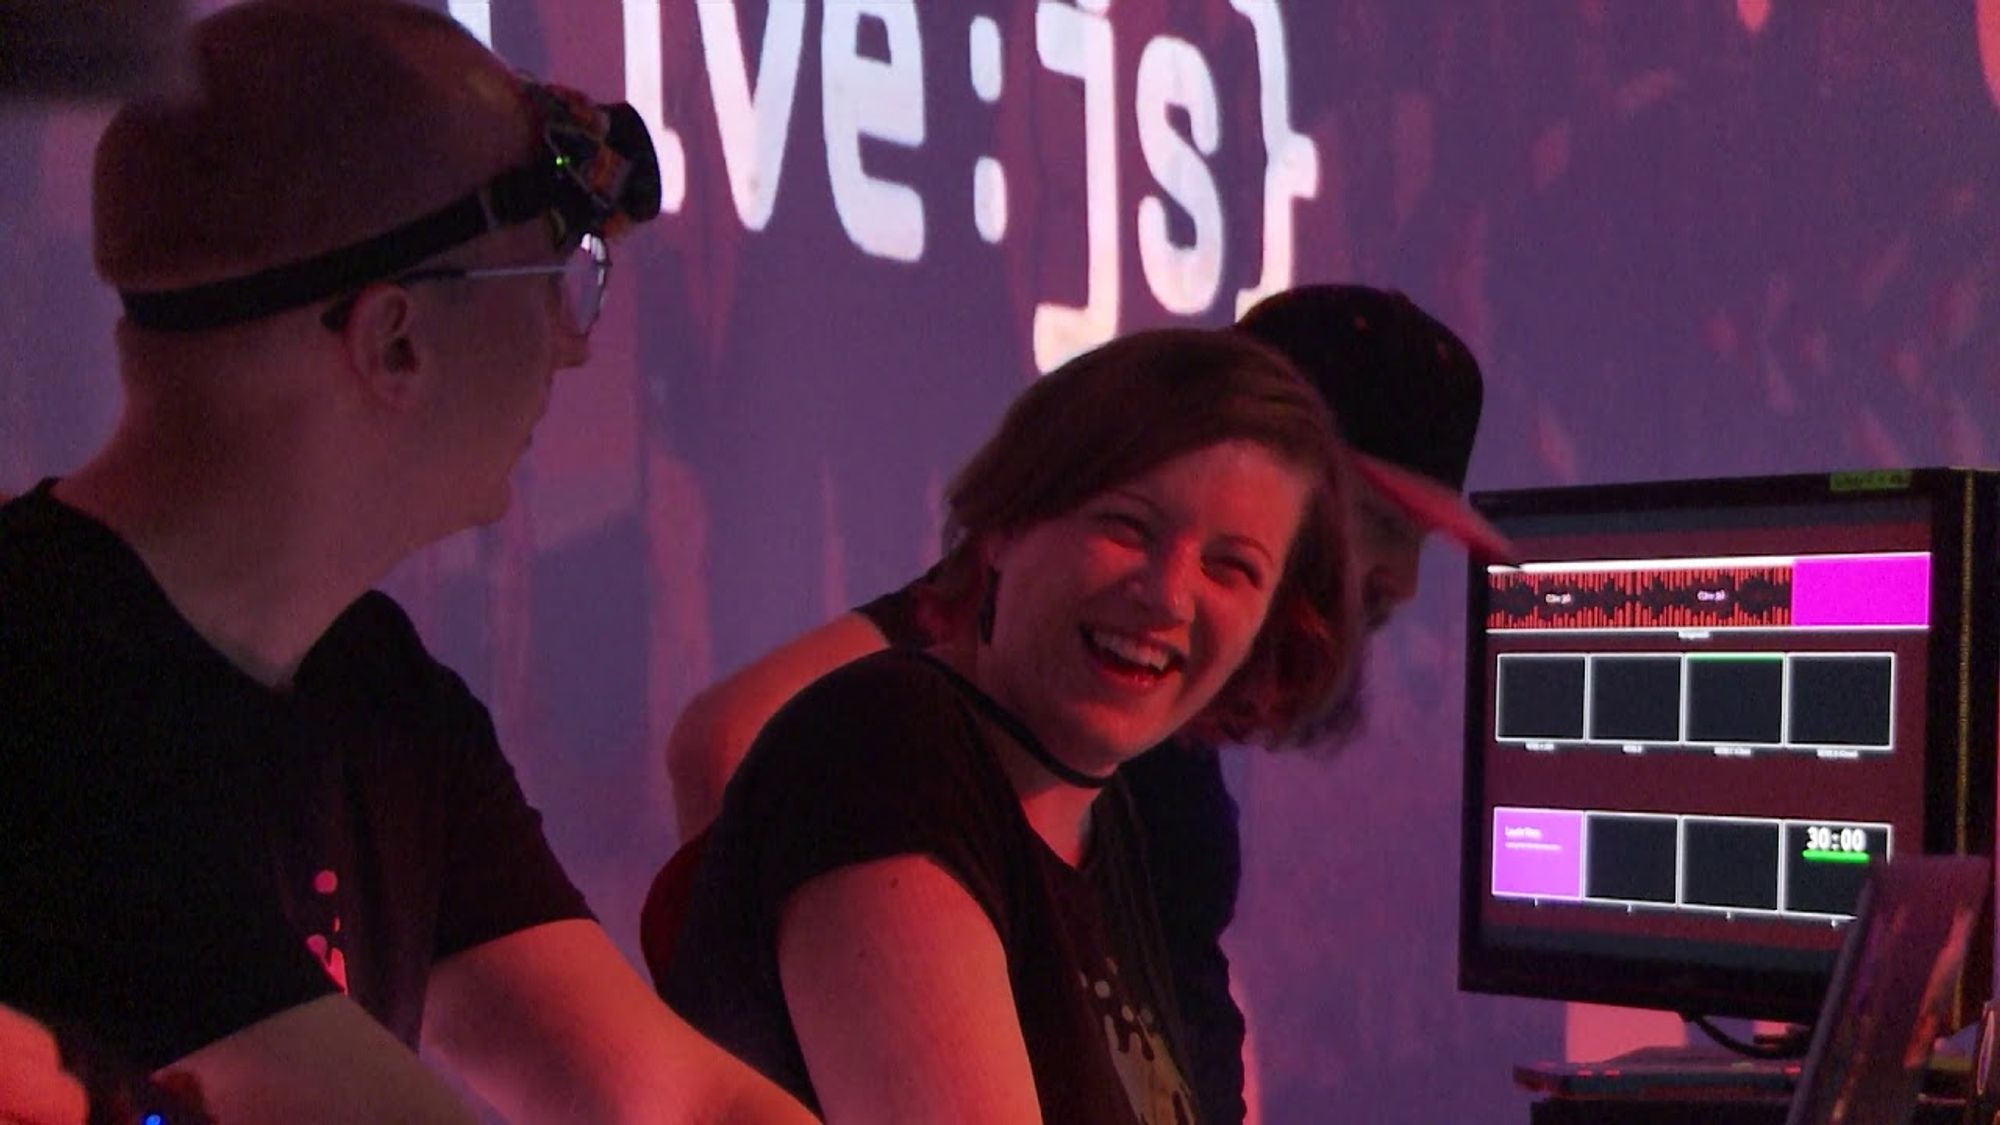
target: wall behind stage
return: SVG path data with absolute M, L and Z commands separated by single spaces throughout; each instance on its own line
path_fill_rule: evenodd
M 502 524 L 447 541 L 398 572 L 392 584 L 442 654 L 485 695 L 558 848 L 628 950 L 641 894 L 672 838 L 661 742 L 689 694 L 779 640 L 910 577 L 933 555 L 940 485 L 1036 371 L 1113 332 L 1173 322 L 1223 323 L 1254 293 L 1295 280 L 1350 279 L 1403 288 L 1458 329 L 1486 365 L 1490 398 L 1473 483 L 1483 487 L 1931 463 L 1991 464 L 2000 401 L 2000 1 L 1575 0 L 1569 4 L 1450 0 L 966 0 L 960 4 L 439 1 L 521 66 L 645 108 L 668 160 L 668 214 L 621 247 L 592 365 L 564 377 Z M 1424 595 L 1374 646 L 1367 734 L 1331 760 L 1244 754 L 1229 767 L 1242 804 L 1248 872 L 1231 950 L 1251 1019 L 1266 1121 L 1424 1122 L 1515 1118 L 1509 1063 L 1565 1049 L 1561 1005 L 1457 995 L 1453 985 L 1463 563 L 1440 547 L 1426 562 Z M 0 207 L 0 490 L 72 468 L 107 435 L 118 405 L 109 334 L 116 304 L 89 277 L 87 156 L 102 112 L 9 109 L 0 125 L 17 174 Z

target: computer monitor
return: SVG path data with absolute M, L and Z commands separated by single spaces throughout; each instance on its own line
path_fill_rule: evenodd
M 2000 476 L 1968 470 L 1933 469 L 1484 492 L 1473 500 L 1518 546 L 1519 566 L 1473 566 L 1469 585 L 1460 972 L 1465 990 L 1805 1022 L 1816 1012 L 1870 861 L 1896 854 L 1993 854 L 1996 729 L 2000 724 L 2000 588 Z M 1991 920 L 1979 927 L 1952 1019 L 1970 1023 L 1991 987 Z

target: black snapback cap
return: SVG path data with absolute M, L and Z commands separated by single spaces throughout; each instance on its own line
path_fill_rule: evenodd
M 1479 557 L 1494 561 L 1511 561 L 1515 552 L 1505 537 L 1465 501 L 1462 492 L 1483 403 L 1483 379 L 1476 359 L 1456 334 L 1401 293 L 1359 285 L 1314 284 L 1287 289 L 1262 300 L 1244 314 L 1235 327 L 1284 354 L 1319 390 L 1333 411 L 1361 476 L 1420 523 L 1453 536 Z

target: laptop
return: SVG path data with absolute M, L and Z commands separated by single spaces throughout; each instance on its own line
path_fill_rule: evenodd
M 1516 1067 L 1516 1082 L 1531 1090 L 1566 1097 L 1645 1099 L 1790 1097 L 1786 1125 L 1873 1125 L 1908 1122 L 1916 1108 L 1934 1041 L 1955 1028 L 1946 1026 L 1970 940 L 1981 919 L 1992 876 L 1987 857 L 1902 856 L 1872 866 L 1835 965 L 1804 1063 L 1654 1048 L 1591 1064 L 1541 1063 Z
M 1979 923 L 1991 880 L 1991 862 L 1983 857 L 1914 856 L 1894 859 L 1873 869 L 1863 891 L 1855 926 L 1843 945 L 1788 1114 L 1787 1125 L 1834 1125 L 1908 1122 L 1915 1109 L 1935 1039 L 1956 1029 L 1946 1026 L 1971 936 Z

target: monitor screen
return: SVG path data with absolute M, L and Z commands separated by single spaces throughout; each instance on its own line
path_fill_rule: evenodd
M 1906 852 L 1991 854 L 1995 694 L 1991 480 L 1981 473 L 1925 471 L 1586 487 L 1482 494 L 1474 499 L 1519 548 L 1520 565 L 1474 567 L 1470 581 L 1461 982 L 1468 989 L 1722 1014 L 1805 1020 L 1815 1011 L 1870 862 Z M 1985 996 L 1990 928 L 1967 984 Z

